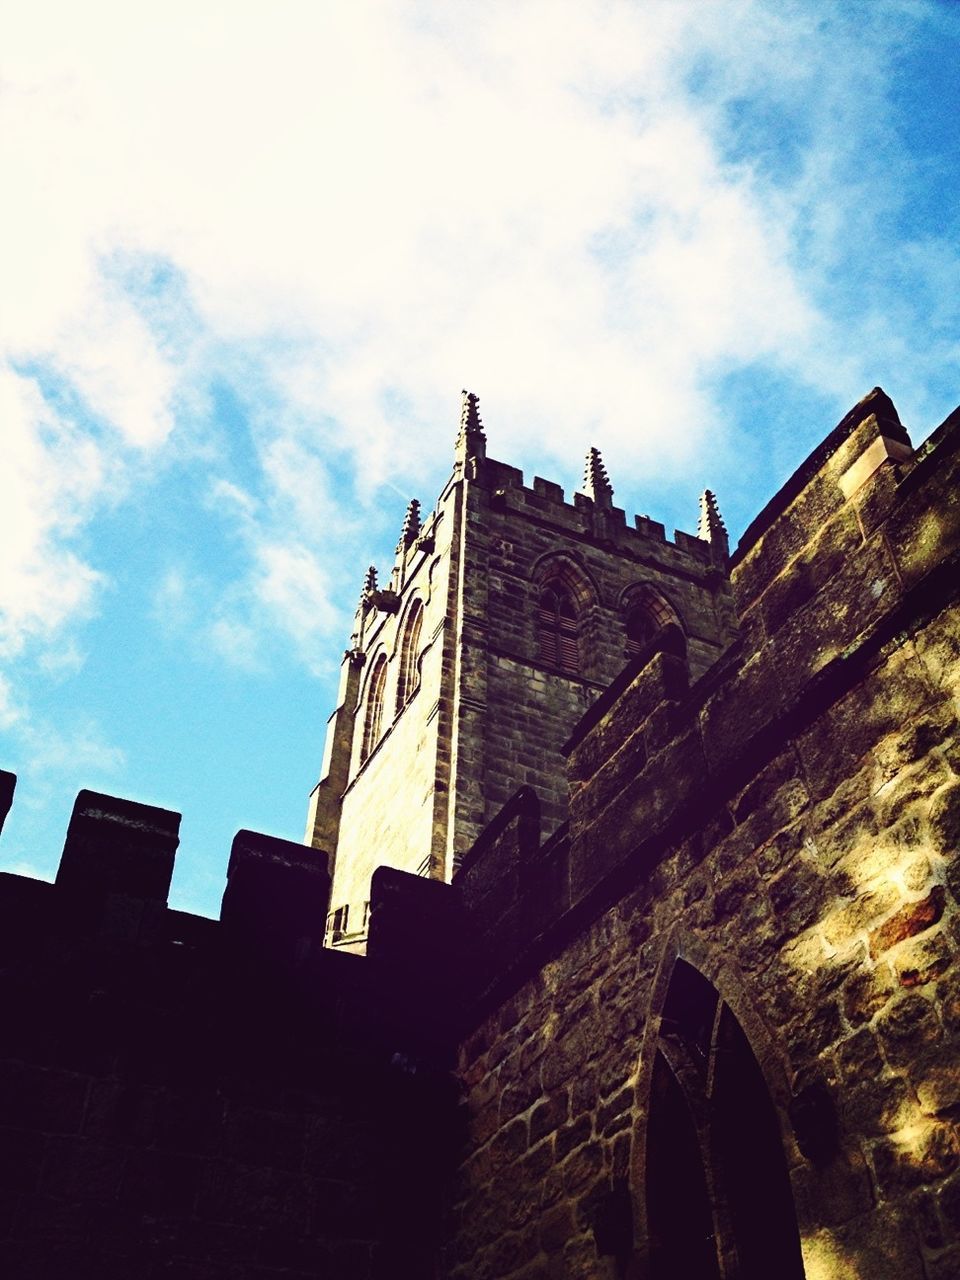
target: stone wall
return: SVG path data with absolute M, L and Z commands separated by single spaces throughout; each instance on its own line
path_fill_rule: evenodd
M 0 988 L 3 1008 L 0 1063 L 0 1273 L 9 1280 L 29 1277 L 206 1280 L 278 1277 L 433 1277 L 447 1146 L 455 1134 L 453 1094 L 438 1045 L 439 1011 L 402 1007 L 388 938 L 377 938 L 378 961 L 321 949 L 329 883 L 324 860 L 303 847 L 242 831 L 235 841 L 220 923 L 166 909 L 165 903 L 180 815 L 84 792 L 77 801 L 56 885 L 0 874 Z
M 447 838 L 448 788 L 444 777 L 450 736 L 448 625 L 451 593 L 455 591 L 460 526 L 457 493 L 447 488 L 425 525 L 421 535 L 408 549 L 399 549 L 387 594 L 361 608 L 360 632 L 344 662 L 358 664 L 359 672 L 349 700 L 328 732 L 334 737 L 341 731 L 340 716 L 347 727 L 341 749 L 344 758 L 338 780 L 326 802 L 336 810 L 332 908 L 350 908 L 349 934 L 365 940 L 364 903 L 369 901 L 371 877 L 377 865 L 389 865 L 414 873 L 429 869 L 432 858 L 442 867 Z M 415 692 L 401 706 L 397 692 L 404 625 L 414 600 L 423 605 Z M 387 658 L 386 688 L 379 740 L 365 759 L 362 751 L 369 679 L 381 654 Z M 322 832 L 313 835 L 316 847 L 325 848 Z
M 532 488 L 525 487 L 519 470 L 486 458 L 466 482 L 459 657 L 460 714 L 456 723 L 456 820 L 453 837 L 457 857 L 464 853 L 521 783 L 534 786 L 539 794 L 545 830 L 554 831 L 567 817 L 567 781 L 562 746 L 574 725 L 603 689 L 621 672 L 627 660 L 625 593 L 644 584 L 655 589 L 674 610 L 686 634 L 691 664 L 698 676 L 712 664 L 735 632 L 724 556 L 704 540 L 679 532 L 668 542 L 663 526 L 640 516 L 628 527 L 623 509 L 601 506 L 581 493 L 567 503 L 559 486 L 535 477 Z M 539 652 L 537 617 L 540 587 L 552 565 L 563 563 L 582 585 L 579 624 L 580 673 L 572 676 L 549 666 Z
M 570 742 L 570 827 L 541 845 L 535 795 L 522 792 L 467 858 L 455 883 L 479 934 L 479 1015 L 460 1052 L 470 1136 L 457 1185 L 445 1274 L 454 1279 L 673 1275 L 659 1263 L 652 1215 L 664 1216 L 647 1176 L 658 1112 L 655 1062 L 673 1057 L 681 1039 L 671 995 L 678 971 L 700 973 L 744 1034 L 762 1074 L 742 1105 L 741 1135 L 750 1141 L 749 1105 L 767 1106 L 785 1165 L 806 1275 L 821 1280 L 945 1280 L 960 1273 L 960 967 L 960 861 L 960 619 L 960 527 L 956 414 L 914 455 L 889 401 L 876 391 L 845 419 L 755 522 L 735 559 L 733 581 L 744 637 L 709 674 L 692 682 L 681 635 L 668 633 L 595 704 Z M 706 1158 L 715 1236 L 727 1263 L 763 1224 L 746 1223 L 739 1238 L 723 1205 L 725 1165 Z M 692 1121 L 708 1148 L 720 1126 L 706 1085 L 705 1115 Z
M 631 527 L 605 490 L 596 501 L 581 493 L 567 503 L 560 486 L 538 478 L 527 489 L 521 471 L 487 457 L 480 426 L 458 443 L 453 475 L 415 538 L 400 543 L 389 580 L 365 593 L 345 660 L 339 705 L 329 724 L 324 775 L 315 792 L 306 838 L 334 858 L 332 908 L 350 911 L 347 936 L 335 939 L 340 946 L 361 947 L 365 941 L 364 906 L 374 868 L 382 864 L 444 880 L 520 783 L 537 787 L 544 823 L 552 831 L 567 818 L 567 783 L 561 745 L 587 708 L 624 666 L 627 656 L 625 593 L 645 585 L 658 591 L 683 625 L 694 675 L 703 674 L 734 635 L 735 623 L 727 573 L 726 545 L 679 532 L 669 541 L 662 525 L 642 516 Z M 580 670 L 573 675 L 547 663 L 540 652 L 537 623 L 540 588 L 548 565 L 560 559 L 583 585 L 579 623 Z M 403 626 L 413 597 L 424 601 L 420 689 L 403 709 L 395 701 Z M 387 692 L 379 741 L 367 759 L 362 751 L 370 678 L 380 655 L 387 657 Z

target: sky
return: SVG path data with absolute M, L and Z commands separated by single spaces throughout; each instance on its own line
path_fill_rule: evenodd
M 16 799 L 0 841 L 0 869 L 53 878 L 76 791 L 85 786 L 183 813 L 171 906 L 216 916 L 233 833 L 245 827 L 300 840 L 352 617 L 368 563 L 388 574 L 408 499 L 430 509 L 451 468 L 462 387 L 479 394 L 490 455 L 576 490 L 589 446 L 600 447 L 620 506 L 695 533 L 699 491 L 714 489 L 733 540 L 845 411 L 878 383 L 891 395 L 917 444 L 960 402 L 960 5 L 949 0 L 469 0 L 312 0 L 0 1 L 0 765 L 19 774 Z

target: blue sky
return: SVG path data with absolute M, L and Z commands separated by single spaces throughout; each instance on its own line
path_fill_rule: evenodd
M 588 445 L 601 447 L 620 505 L 693 532 L 700 489 L 714 488 L 733 538 L 848 407 L 880 382 L 918 442 L 960 401 L 959 5 L 922 0 L 621 2 L 407 3 L 3 3 L 0 47 L 0 151 L 5 178 L 0 301 L 0 765 L 19 773 L 18 795 L 0 843 L 0 867 L 53 876 L 75 792 L 85 786 L 173 808 L 184 813 L 173 905 L 216 915 L 232 833 L 245 825 L 299 840 L 354 606 L 368 562 L 389 566 L 408 498 L 430 507 L 450 468 L 462 386 L 479 393 L 492 455 L 576 489 Z

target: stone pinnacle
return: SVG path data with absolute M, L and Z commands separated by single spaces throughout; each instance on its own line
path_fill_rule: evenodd
M 599 450 L 591 446 L 586 457 L 583 487 L 583 493 L 594 501 L 595 505 L 608 508 L 612 506 L 613 491 Z
M 469 458 L 481 459 L 485 457 L 486 449 L 486 438 L 479 412 L 479 396 L 463 389 L 462 398 L 460 424 L 456 447 L 457 457 L 462 460 Z
M 726 539 L 727 533 L 724 522 L 718 508 L 717 500 L 713 492 L 708 489 L 703 492 L 700 498 L 700 510 L 698 528 L 698 537 L 709 542 L 716 541 L 720 538 Z
M 410 547 L 419 535 L 421 528 L 420 503 L 418 499 L 414 498 L 409 503 L 406 511 L 401 531 L 400 539 L 395 552 L 400 555 L 406 548 Z

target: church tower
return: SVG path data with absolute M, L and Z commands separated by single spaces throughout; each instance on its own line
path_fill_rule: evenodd
M 663 626 L 673 622 L 683 628 L 693 678 L 705 672 L 736 633 L 727 574 L 727 536 L 712 493 L 703 493 L 698 534 L 667 539 L 663 525 L 640 515 L 628 526 L 596 447 L 587 453 L 582 491 L 566 503 L 561 486 L 536 477 L 528 489 L 519 470 L 488 458 L 477 396 L 464 391 L 452 473 L 431 513 L 424 518 L 415 499 L 407 507 L 389 579 L 367 570 L 342 671 L 337 706 L 329 720 L 321 779 L 312 793 L 306 841 L 330 854 L 334 868 L 329 939 L 334 945 L 360 949 L 365 941 L 371 876 L 380 864 L 447 881 L 482 829 L 521 785 L 531 785 L 540 797 L 545 834 L 565 821 L 567 789 L 562 745 L 593 700 Z

